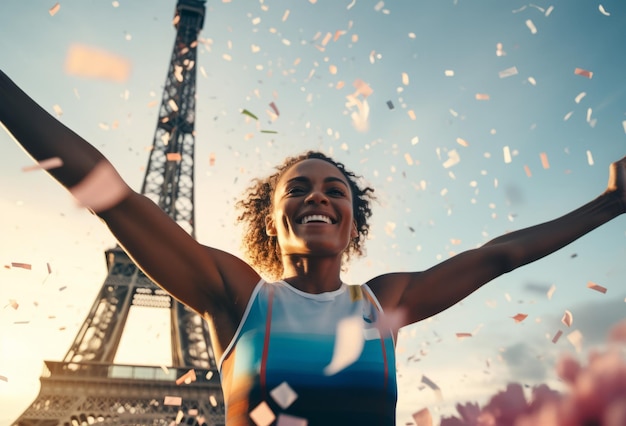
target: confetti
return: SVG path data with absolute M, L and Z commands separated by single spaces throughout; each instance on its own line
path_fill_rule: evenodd
M 590 281 L 590 282 L 587 283 L 587 288 L 597 291 L 604 294 L 608 291 L 607 290 L 606 288 L 602 286 L 597 284 Z
M 171 152 L 166 154 L 167 161 L 172 162 L 178 162 L 182 160 L 182 157 L 180 153 L 175 152 Z
M 54 16 L 60 9 L 61 5 L 57 2 L 54 6 L 49 9 L 49 12 L 50 16 Z
M 518 71 L 516 67 L 512 67 L 508 68 L 499 72 L 499 77 L 501 78 L 505 78 L 513 76 L 518 74 Z
M 438 400 L 440 401 L 444 398 L 442 398 L 442 393 L 438 385 L 427 377 L 428 376 L 422 375 L 421 382 L 422 383 L 427 386 L 434 391 Z
M 488 94 L 484 94 L 478 93 L 475 95 L 475 99 L 478 100 L 486 101 L 490 99 L 490 96 Z
M 444 73 L 445 76 L 448 77 L 453 77 L 455 74 L 453 70 L 445 70 Z
M 610 13 L 606 11 L 603 5 L 601 3 L 598 7 L 598 8 L 600 12 L 601 13 L 606 16 L 610 16 Z
M 274 414 L 266 402 L 262 402 L 252 410 L 249 415 L 254 422 L 257 426 L 268 426 L 276 419 Z
M 324 375 L 333 375 L 355 362 L 360 356 L 364 346 L 363 329 L 363 320 L 358 316 L 353 316 L 341 320 L 337 326 L 337 331 L 333 355 L 330 364 L 324 368 Z
M 578 330 L 575 330 L 570 333 L 567 336 L 568 341 L 573 345 L 579 354 L 582 350 L 583 337 L 582 333 Z
M 511 154 L 510 149 L 508 146 L 504 146 L 503 149 L 504 161 L 506 164 L 511 163 L 512 159 L 511 158 Z
M 456 150 L 451 150 L 447 152 L 448 156 L 448 159 L 443 163 L 443 167 L 445 168 L 449 168 L 459 163 L 460 161 L 460 157 Z
M 593 166 L 594 164 L 593 156 L 592 155 L 591 151 L 588 150 L 586 151 L 587 161 L 590 166 Z
M 459 137 L 456 140 L 456 142 L 460 145 L 464 147 L 468 147 L 469 145 L 469 143 L 465 140 Z
M 178 396 L 166 396 L 165 395 L 163 404 L 165 405 L 174 406 L 181 406 L 182 404 L 182 397 Z
M 79 183 L 71 188 L 70 192 L 81 206 L 89 208 L 96 212 L 104 210 L 114 206 L 127 196 L 129 189 L 110 163 L 104 161 L 97 164 L 87 176 Z
M 528 316 L 527 314 L 526 314 L 519 313 L 512 317 L 510 317 L 514 319 L 516 323 L 519 323 L 525 320 Z
M 38 170 L 49 170 L 57 168 L 62 166 L 63 164 L 62 160 L 58 157 L 54 157 L 52 158 L 40 161 L 37 164 L 23 167 L 22 170 L 24 172 L 28 172 Z
M 409 77 L 407 73 L 405 72 L 403 72 L 402 75 L 402 82 L 404 86 L 409 85 Z
M 542 166 L 544 169 L 548 169 L 550 168 L 548 158 L 546 153 L 545 152 L 541 152 L 540 155 Z
M 286 409 L 296 400 L 298 396 L 288 384 L 287 382 L 283 382 L 269 392 L 271 396 L 278 405 L 284 409 Z
M 562 336 L 563 332 L 560 330 L 559 329 L 552 339 L 552 343 L 557 343 L 561 336 Z
M 573 317 L 570 311 L 568 310 L 566 310 L 561 320 L 562 323 L 567 326 L 570 327 L 573 321 Z
M 472 337 L 472 333 L 462 332 L 458 333 L 456 333 L 456 337 L 459 339 L 467 338 L 468 337 Z
M 243 109 L 240 113 L 248 116 L 254 119 L 254 120 L 258 120 L 258 118 L 257 116 L 246 109 Z
M 532 20 L 529 19 L 525 21 L 526 26 L 527 26 L 531 33 L 532 34 L 536 34 L 537 32 L 537 30 Z
M 285 414 L 280 414 L 278 418 L 276 426 L 307 426 L 308 422 L 306 419 L 298 417 Z
M 274 102 L 271 102 L 269 105 L 272 109 L 276 115 L 277 116 L 281 115 L 280 114 L 278 109 Z
M 433 425 L 433 421 L 432 416 L 428 408 L 424 408 L 414 413 L 413 414 L 412 416 L 415 422 L 416 426 L 431 426 Z
M 552 285 L 548 291 L 547 294 L 547 296 L 549 300 L 551 299 L 553 295 L 556 290 L 556 286 L 554 285 Z
M 416 115 L 414 111 L 412 110 L 408 110 L 407 113 L 409 117 L 412 121 L 416 120 Z
M 196 381 L 196 376 L 195 371 L 194 369 L 190 369 L 176 380 L 176 385 L 180 385 L 183 383 L 188 384 L 192 382 Z
M 217 400 L 215 396 L 210 394 L 209 401 L 212 407 L 217 407 Z
M 28 270 L 30 270 L 32 269 L 32 265 L 31 264 L 15 262 L 11 262 L 11 267 L 16 268 L 20 268 Z
M 65 72 L 69 75 L 87 78 L 110 80 L 117 82 L 124 82 L 128 80 L 131 70 L 131 62 L 127 59 L 106 51 L 80 44 L 74 44 L 69 47 L 64 66 Z
M 373 89 L 361 79 L 356 79 L 353 83 L 353 85 L 356 89 L 359 95 L 360 94 L 365 98 L 369 96 L 373 93 Z
M 575 101 L 578 105 L 582 99 L 586 96 L 586 92 L 581 92 L 575 97 Z
M 577 76 L 578 75 L 591 79 L 593 75 L 593 72 L 579 68 L 575 68 L 574 72 Z

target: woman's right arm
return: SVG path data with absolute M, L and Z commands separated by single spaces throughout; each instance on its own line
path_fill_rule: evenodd
M 216 249 L 202 246 L 149 199 L 131 189 L 98 150 L 39 106 L 0 70 L 0 120 L 30 156 L 38 162 L 55 157 L 61 159 L 62 165 L 46 171 L 104 220 L 120 244 L 147 275 L 156 283 L 182 302 L 203 315 L 225 310 L 238 317 L 242 314 L 254 285 L 259 279 L 258 274 L 248 265 L 237 257 Z

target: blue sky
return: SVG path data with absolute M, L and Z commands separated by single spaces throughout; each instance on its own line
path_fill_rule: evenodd
M 557 217 L 594 198 L 604 190 L 609 163 L 626 155 L 626 55 L 626 5 L 621 1 L 556 1 L 541 3 L 487 0 L 354 1 L 324 0 L 277 1 L 209 0 L 198 53 L 196 167 L 196 232 L 200 242 L 239 253 L 233 201 L 253 177 L 269 172 L 282 157 L 308 149 L 321 149 L 337 157 L 375 188 L 378 197 L 366 257 L 351 264 L 343 279 L 356 284 L 384 271 L 423 269 L 503 233 Z M 583 351 L 602 343 L 608 326 L 625 316 L 626 225 L 622 217 L 547 258 L 498 279 L 448 311 L 404 330 L 398 343 L 399 404 L 398 425 L 411 421 L 411 413 L 427 406 L 436 414 L 449 412 L 457 401 L 482 400 L 511 380 L 531 384 L 555 381 L 553 364 L 560 353 L 576 351 L 565 337 L 552 344 L 554 333 L 579 330 L 584 337 Z M 57 104 L 64 113 L 58 118 L 103 151 L 133 187 L 140 188 L 154 132 L 160 97 L 175 36 L 172 20 L 176 0 L 130 1 L 62 0 L 54 17 L 47 12 L 56 2 L 7 0 L 0 14 L 0 67 L 52 114 Z M 0 133 L 0 207 L 2 211 L 0 257 L 3 266 L 17 261 L 34 265 L 31 271 L 3 267 L 0 273 L 0 370 L 0 395 L 14 410 L 2 410 L 0 425 L 15 419 L 36 397 L 42 359 L 62 359 L 105 278 L 104 251 L 115 243 L 99 221 L 75 205 L 67 193 L 43 173 L 21 171 L 32 162 L 5 133 Z M 131 75 L 124 83 L 81 78 L 63 71 L 68 49 L 77 42 L 130 60 Z M 353 126 L 348 98 L 359 78 L 374 90 L 365 100 L 369 108 L 367 131 Z M 441 387 L 442 399 L 420 384 L 424 375 Z M 155 318 L 138 327 L 156 338 L 160 320 Z M 590 280 L 607 288 L 606 295 L 586 288 Z M 560 322 L 565 309 L 574 315 L 571 328 Z M 592 79 L 575 74 L 576 67 L 593 72 Z M 281 114 L 276 118 L 267 113 L 273 101 Z M 131 347 L 141 361 L 159 363 Z M 520 312 L 529 315 L 521 324 L 510 318 Z M 243 108 L 259 116 L 258 122 L 240 113 Z M 518 73 L 502 78 L 499 73 L 514 67 Z M 457 339 L 456 332 L 474 332 L 471 338 Z M 10 299 L 20 302 L 17 310 L 8 306 Z M 448 158 L 460 159 L 448 167 Z

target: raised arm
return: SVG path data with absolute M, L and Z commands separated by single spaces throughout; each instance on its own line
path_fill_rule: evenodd
M 372 280 L 369 284 L 386 310 L 402 309 L 405 315 L 404 325 L 410 324 L 434 315 L 455 304 L 488 282 L 501 275 L 551 254 L 605 223 L 626 212 L 626 157 L 610 165 L 609 182 L 606 191 L 595 199 L 575 210 L 556 219 L 534 226 L 509 233 L 496 238 L 477 248 L 459 254 L 423 272 L 386 274 Z
M 122 246 L 142 270 L 158 284 L 178 299 L 203 315 L 225 310 L 236 321 L 239 311 L 243 312 L 247 299 L 258 276 L 246 263 L 227 253 L 200 245 L 154 203 L 128 186 L 99 151 L 40 107 L 0 70 L 0 120 L 30 156 L 39 162 L 58 157 L 62 162 L 62 166 L 47 170 L 53 177 L 80 199 L 85 200 L 88 207 L 104 220 Z

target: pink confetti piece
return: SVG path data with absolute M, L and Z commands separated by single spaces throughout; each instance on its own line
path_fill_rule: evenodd
M 573 317 L 570 311 L 568 310 L 566 310 L 561 320 L 562 323 L 568 327 L 570 327 L 573 321 Z
M 373 92 L 373 89 L 366 83 L 362 80 L 360 79 L 356 79 L 353 83 L 353 85 L 356 89 L 358 93 L 359 94 L 366 98 L 366 97 L 370 96 Z
M 124 82 L 128 80 L 131 72 L 131 62 L 127 59 L 109 52 L 92 47 L 79 44 L 74 44 L 70 46 L 67 54 L 64 67 L 66 74 L 86 78 L 100 79 L 109 80 L 117 82 Z
M 568 341 L 574 346 L 578 354 L 582 351 L 583 337 L 582 333 L 578 330 L 575 330 L 570 333 L 567 336 Z
M 271 409 L 266 402 L 262 402 L 252 410 L 249 415 L 254 422 L 257 426 L 269 426 L 276 418 L 274 414 Z
M 524 169 L 525 173 L 529 178 L 533 176 L 532 175 L 530 168 L 526 165 L 524 165 Z
M 167 153 L 166 155 L 167 161 L 172 162 L 178 162 L 182 160 L 182 157 L 180 153 Z
M 54 16 L 60 9 L 61 5 L 57 2 L 56 4 L 49 9 L 49 11 L 48 11 L 50 16 Z
M 550 167 L 547 155 L 545 152 L 541 152 L 543 153 L 540 153 L 540 157 L 543 169 L 549 169 Z
M 176 385 L 181 385 L 182 383 L 189 384 L 192 382 L 196 381 L 196 376 L 195 371 L 194 369 L 190 369 L 184 374 L 178 378 L 176 380 Z
M 23 167 L 22 170 L 24 172 L 28 172 L 38 170 L 49 170 L 57 168 L 62 166 L 63 164 L 62 160 L 58 157 L 53 157 L 48 159 L 39 161 L 37 164 Z
M 182 404 L 182 397 L 178 396 L 166 396 L 165 395 L 163 404 L 165 405 L 172 406 L 181 406 Z
M 11 267 L 15 268 L 19 268 L 29 270 L 33 269 L 31 264 L 16 262 L 12 262 L 11 265 Z
M 527 314 L 526 314 L 519 313 L 512 317 L 511 318 L 515 320 L 516 323 L 519 323 L 525 320 L 528 316 Z
M 561 336 L 562 336 L 563 332 L 560 330 L 559 329 L 552 339 L 552 343 L 557 343 Z
M 274 102 L 271 102 L 269 105 L 272 109 L 276 115 L 277 116 L 281 115 L 280 114 L 278 109 Z
M 475 99 L 477 100 L 486 101 L 490 99 L 490 96 L 487 94 L 478 93 L 475 95 Z
M 457 334 L 456 332 L 456 337 L 459 339 L 467 338 L 468 337 L 472 337 L 472 333 L 464 332 L 458 332 Z
M 110 163 L 104 161 L 97 164 L 87 176 L 80 182 L 69 190 L 80 206 L 89 208 L 97 212 L 113 207 L 125 198 L 128 194 L 130 190 Z
M 416 120 L 416 115 L 414 111 L 414 110 L 410 109 L 412 110 L 408 110 L 407 113 L 409 117 L 412 121 Z
M 276 426 L 307 426 L 308 424 L 307 419 L 290 415 L 284 414 L 280 414 L 278 418 Z
M 278 405 L 282 407 L 283 409 L 287 409 L 298 397 L 297 393 L 289 386 L 287 382 L 282 382 L 282 383 L 270 391 L 270 395 Z
M 575 68 L 574 73 L 577 75 L 589 78 L 590 79 L 592 78 L 593 74 L 593 72 L 580 68 Z
M 433 421 L 432 416 L 428 408 L 424 408 L 412 414 L 412 416 L 416 424 L 416 426 L 431 426 L 433 425 Z
M 46 263 L 47 271 L 49 275 L 50 273 L 51 275 L 52 271 L 50 263 Z
M 8 305 L 6 306 L 10 306 L 15 310 L 17 310 L 19 307 L 19 303 L 14 299 L 10 299 Z
M 587 284 L 587 288 L 597 291 L 604 294 L 607 292 L 607 288 L 597 284 L 590 281 Z

